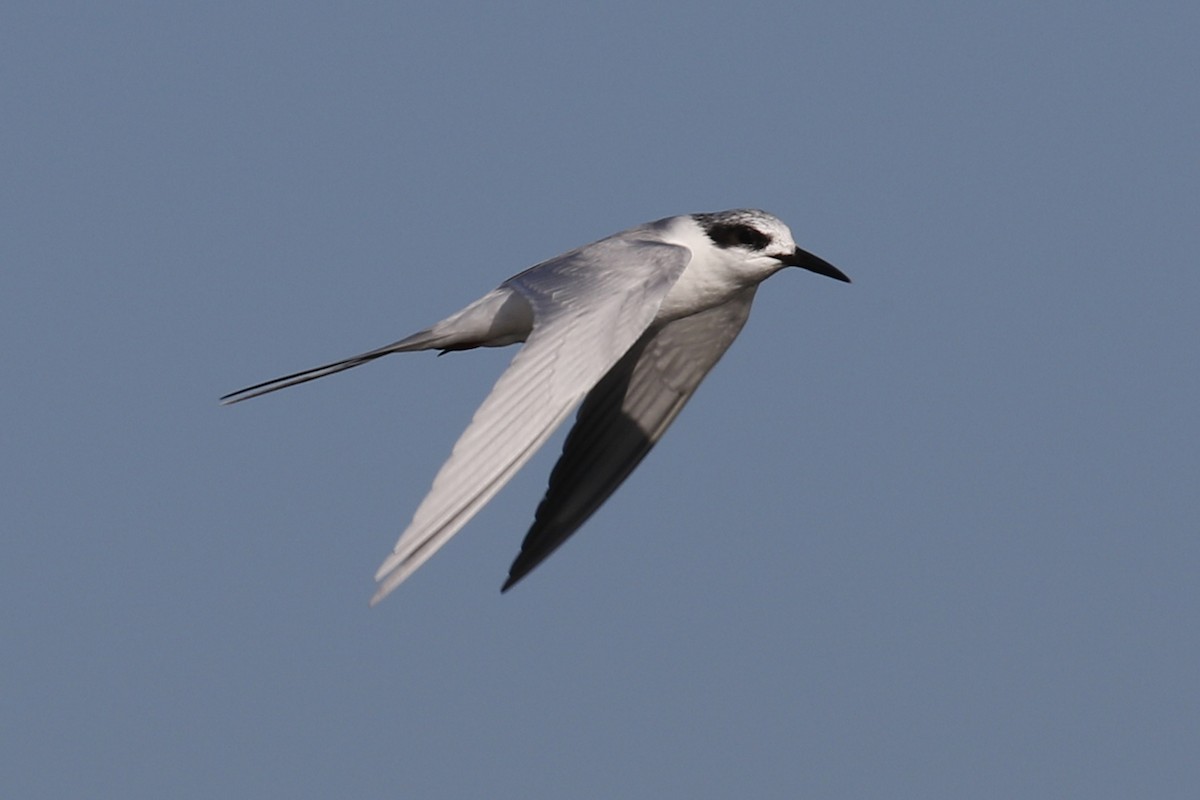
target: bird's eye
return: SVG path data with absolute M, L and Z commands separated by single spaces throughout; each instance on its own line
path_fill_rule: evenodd
M 724 248 L 736 245 L 746 246 L 756 250 L 761 250 L 770 243 L 770 238 L 757 229 L 745 224 L 726 224 L 713 226 L 709 231 L 710 237 L 718 246 Z
M 764 246 L 768 238 L 756 230 L 747 226 L 739 226 L 737 230 L 737 235 L 738 241 L 742 244 L 758 248 Z

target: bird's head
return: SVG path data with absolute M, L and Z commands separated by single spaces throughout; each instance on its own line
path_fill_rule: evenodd
M 772 271 L 788 266 L 795 266 L 841 281 L 850 282 L 849 278 L 836 267 L 797 246 L 787 225 L 773 215 L 757 209 L 737 209 L 722 212 L 693 214 L 692 218 L 697 222 L 715 248 L 749 263 L 762 262 L 761 266 Z

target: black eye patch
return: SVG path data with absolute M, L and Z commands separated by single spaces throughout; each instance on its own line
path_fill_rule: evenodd
M 710 226 L 707 231 L 710 238 L 718 247 L 725 248 L 736 246 L 747 246 L 755 250 L 761 250 L 771 242 L 769 237 L 751 226 L 743 224 L 727 223 L 721 223 Z

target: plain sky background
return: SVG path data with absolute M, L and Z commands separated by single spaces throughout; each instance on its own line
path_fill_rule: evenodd
M 1195 798 L 1200 784 L 1200 98 L 1200 6 L 1194 3 L 635 3 L 7 3 L 0 22 L 0 371 L 0 527 L 0 795 L 6 798 L 731 798 Z M 381 607 L 367 609 L 374 573 L 512 350 L 404 356 L 228 409 L 215 400 L 239 387 L 383 344 L 440 319 L 530 264 L 647 219 L 742 206 L 764 207 L 788 221 L 800 243 L 852 275 L 852 286 L 791 270 L 764 284 L 748 327 L 655 452 L 595 518 L 509 595 L 498 594 L 562 441 L 556 437 L 488 508 Z

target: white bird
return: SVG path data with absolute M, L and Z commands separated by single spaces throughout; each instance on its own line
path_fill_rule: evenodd
M 629 475 L 659 439 L 744 325 L 759 283 L 786 266 L 797 266 L 847 283 L 850 279 L 834 266 L 796 246 L 789 228 L 775 216 L 760 210 L 746 209 L 671 217 L 631 228 L 531 267 L 445 320 L 389 345 L 353 357 L 251 386 L 220 398 L 226 405 L 348 369 L 391 353 L 435 349 L 444 352 L 525 342 L 476 412 L 392 551 L 377 571 L 373 606 L 396 588 L 468 522 L 532 456 L 579 402 L 583 403 L 502 592 L 517 583 L 579 528 Z

